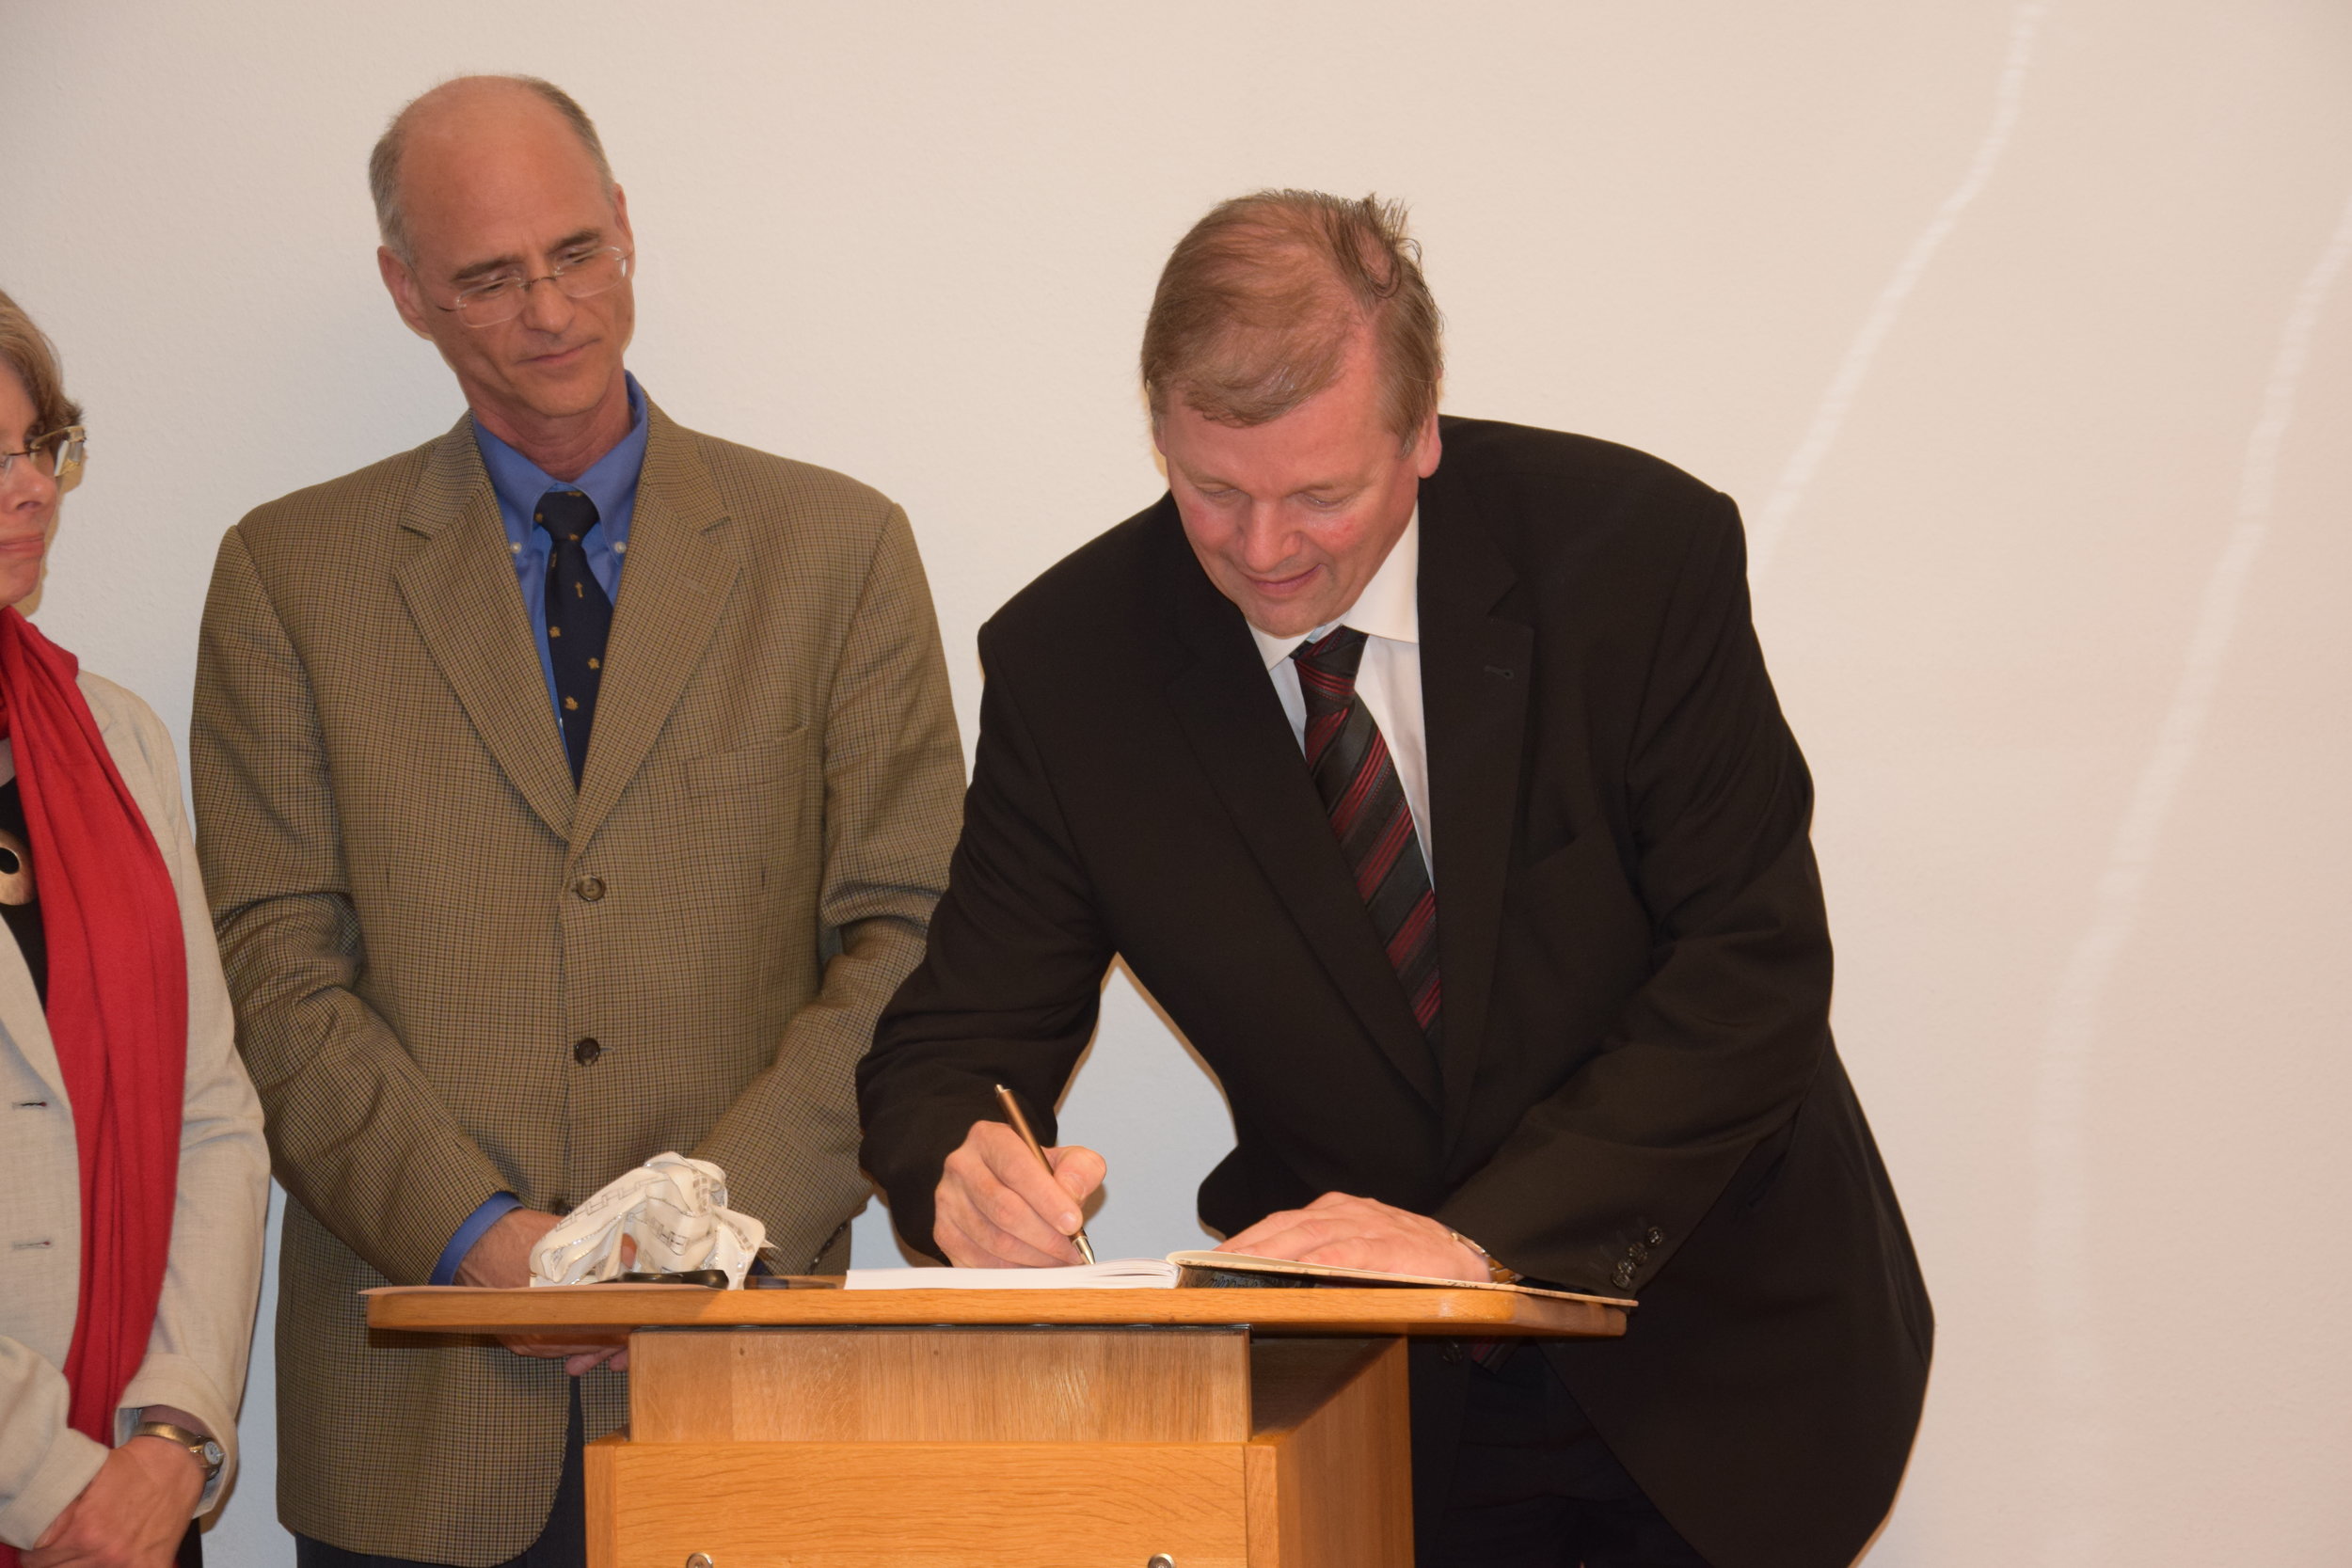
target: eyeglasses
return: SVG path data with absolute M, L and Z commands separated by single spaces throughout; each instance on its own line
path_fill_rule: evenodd
M 78 483 L 85 467 L 87 437 L 86 428 L 78 424 L 60 428 L 31 437 L 24 451 L 0 451 L 0 483 L 8 480 L 20 459 L 28 461 L 34 471 L 56 480 L 59 491 L 69 490 Z
M 616 246 L 604 246 L 570 252 L 544 277 L 531 277 L 509 274 L 461 289 L 453 307 L 434 302 L 437 309 L 455 313 L 469 326 L 485 327 L 511 321 L 522 313 L 531 288 L 541 281 L 552 282 L 569 299 L 586 299 L 612 290 L 629 276 L 633 258 Z

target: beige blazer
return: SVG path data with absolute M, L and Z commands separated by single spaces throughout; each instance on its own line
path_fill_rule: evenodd
M 262 1268 L 268 1166 L 259 1103 L 232 1045 L 230 1008 L 182 799 L 178 766 L 167 731 L 139 697 L 87 671 L 78 679 L 108 750 L 159 845 L 179 894 L 185 940 L 190 1008 L 181 1156 L 167 1271 L 146 1358 L 124 1394 L 114 1440 L 125 1441 L 146 1404 L 174 1405 L 201 1419 L 230 1456 L 199 1505 L 209 1510 L 234 1472 L 234 1419 L 241 1401 Z M 61 1368 L 72 1341 L 81 1271 L 80 1193 L 74 1120 L 41 1005 L 17 943 L 0 932 L 0 1543 L 29 1547 L 97 1473 L 107 1449 L 67 1426 L 69 1390 Z M 16 776 L 11 749 L 0 739 L 0 784 Z
M 918 958 L 961 819 L 961 756 L 931 604 L 906 516 L 883 497 L 839 475 L 686 431 L 654 408 L 583 781 L 575 794 L 491 486 L 467 420 L 423 447 L 256 510 L 224 539 L 203 622 L 191 745 L 202 854 L 246 1059 L 268 1111 L 276 1172 L 288 1193 L 277 1352 L 281 1517 L 292 1529 L 354 1551 L 449 1564 L 492 1564 L 522 1551 L 544 1523 L 557 1481 L 568 1396 L 564 1367 L 480 1342 L 369 1340 L 358 1291 L 425 1281 L 460 1223 L 500 1190 L 558 1212 L 666 1148 L 717 1162 L 789 1270 L 842 1261 L 848 1221 L 866 1200 L 851 1080 L 880 1008 Z M 624 1419 L 624 1378 L 600 1370 L 582 1381 L 590 1436 Z

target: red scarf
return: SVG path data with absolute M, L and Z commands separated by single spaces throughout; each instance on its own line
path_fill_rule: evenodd
M 48 955 L 47 1018 L 70 1101 L 79 1150 L 81 1266 L 76 1321 L 66 1363 L 72 1427 L 111 1448 L 118 1402 L 146 1355 L 166 1270 L 176 1197 L 188 1023 L 186 958 L 177 895 L 158 844 L 114 763 L 75 679 L 77 661 L 10 609 L 0 610 L 0 734 L 11 740 Z

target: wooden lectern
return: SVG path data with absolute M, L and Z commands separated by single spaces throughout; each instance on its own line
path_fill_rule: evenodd
M 1405 1343 L 1407 1337 L 1615 1336 L 1625 1331 L 1623 1310 L 1596 1303 L 1480 1291 L 1435 1289 L 744 1290 L 616 1284 L 508 1291 L 404 1287 L 370 1292 L 369 1322 L 376 1329 L 434 1333 L 549 1332 L 628 1339 L 630 1425 L 588 1446 L 585 1469 L 590 1568 L 1409 1568 L 1412 1556 Z

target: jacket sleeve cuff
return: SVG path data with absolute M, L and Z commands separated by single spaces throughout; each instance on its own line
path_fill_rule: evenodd
M 109 1450 L 80 1433 L 65 1427 L 59 1431 L 31 1479 L 0 1511 L 0 1541 L 21 1549 L 31 1547 L 63 1511 L 88 1486 L 103 1464 Z
M 225 1458 L 219 1472 L 207 1483 L 193 1513 L 198 1516 L 214 1508 L 235 1474 L 238 1456 L 235 1427 L 235 1408 L 196 1364 L 181 1355 L 151 1354 L 127 1386 L 116 1413 L 116 1445 L 126 1443 L 151 1405 L 170 1406 L 190 1414 L 223 1448 Z
M 441 1253 L 428 1282 L 436 1286 L 453 1285 L 457 1271 L 467 1255 L 492 1225 L 508 1212 L 522 1206 L 518 1196 L 502 1191 L 486 1199 L 459 1226 Z

